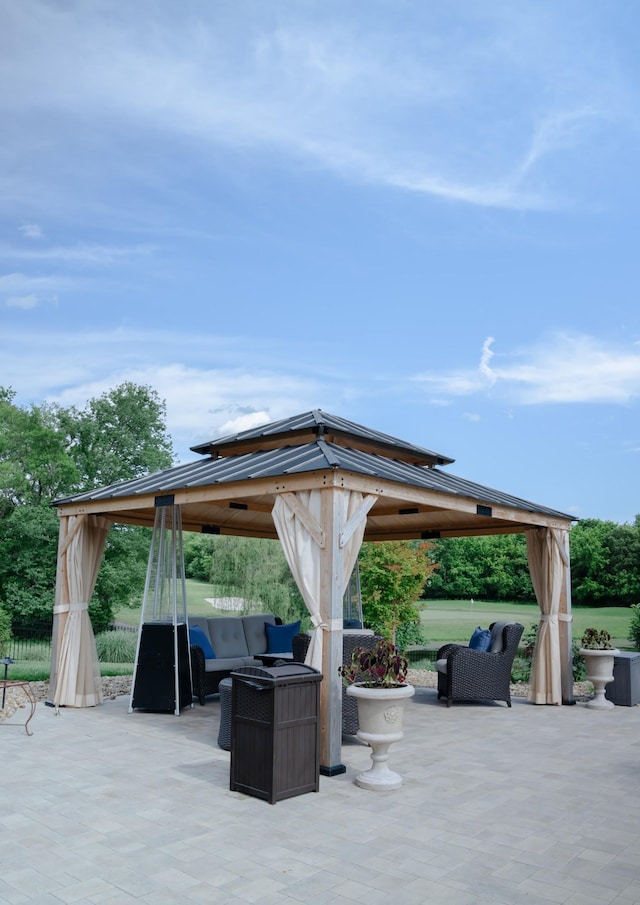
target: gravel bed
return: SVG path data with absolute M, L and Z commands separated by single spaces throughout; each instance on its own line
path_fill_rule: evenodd
M 128 676 L 106 677 L 102 678 L 102 687 L 104 698 L 114 700 L 118 695 L 130 694 L 132 677 Z M 24 693 L 16 689 L 7 689 L 4 709 L 0 708 L 0 720 L 7 719 L 18 709 L 25 706 L 25 698 Z M 437 688 L 437 675 L 435 671 L 410 669 L 408 673 L 408 681 L 416 687 L 431 688 Z M 574 696 L 577 701 L 589 700 L 593 695 L 593 687 L 588 681 L 574 684 Z M 35 682 L 30 684 L 36 701 L 42 702 L 47 699 L 49 682 Z M 526 697 L 529 689 L 528 684 L 524 683 L 511 684 L 511 694 L 515 697 Z
M 130 694 L 132 676 L 102 677 L 102 691 L 105 699 L 115 699 L 118 695 Z M 18 709 L 28 706 L 24 692 L 19 689 L 8 688 L 6 691 L 4 708 L 0 708 L 0 721 L 7 719 Z M 49 687 L 49 681 L 31 682 L 30 686 L 36 702 L 43 702 L 47 700 Z M 0 693 L 0 704 L 2 698 Z

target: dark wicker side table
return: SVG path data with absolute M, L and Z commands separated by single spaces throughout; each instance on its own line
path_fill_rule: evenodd
M 219 684 L 220 708 L 220 720 L 218 736 L 218 746 L 227 751 L 231 751 L 232 713 L 232 678 L 226 678 L 221 680 Z

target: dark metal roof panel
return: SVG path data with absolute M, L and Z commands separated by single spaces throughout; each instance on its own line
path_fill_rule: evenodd
M 387 434 L 373 430 L 361 425 L 317 409 L 299 415 L 266 424 L 191 447 L 192 451 L 207 454 L 212 448 L 227 448 L 243 441 L 267 439 L 303 431 L 321 429 L 329 432 L 333 431 L 359 438 L 368 442 L 415 453 L 420 456 L 431 458 L 443 465 L 455 461 L 449 457 L 404 441 Z
M 331 468 L 337 468 L 405 485 L 418 487 L 450 495 L 467 497 L 482 502 L 575 521 L 572 516 L 472 482 L 438 469 L 413 465 L 383 456 L 344 447 L 320 440 L 311 444 L 258 451 L 230 457 L 202 459 L 147 476 L 115 484 L 55 501 L 55 505 L 111 499 L 153 494 L 165 494 L 185 488 L 254 480 L 260 478 L 306 473 Z

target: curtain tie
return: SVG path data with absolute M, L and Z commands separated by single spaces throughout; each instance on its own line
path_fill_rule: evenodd
M 540 622 L 546 622 L 553 625 L 558 625 L 558 614 L 543 614 L 540 618 Z
M 53 614 L 59 614 L 69 612 L 81 612 L 87 610 L 89 605 L 88 602 L 81 602 L 77 603 L 63 603 L 54 605 Z

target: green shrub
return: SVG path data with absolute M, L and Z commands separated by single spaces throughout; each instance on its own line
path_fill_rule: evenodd
M 406 622 L 398 626 L 396 633 L 396 645 L 398 649 L 404 652 L 411 645 L 422 645 L 426 643 L 426 638 L 422 630 L 419 622 Z
M 8 655 L 9 651 L 9 645 L 12 636 L 11 629 L 11 619 L 8 613 L 0 606 L 0 657 L 4 657 Z
M 577 641 L 573 641 L 572 646 L 573 668 L 573 682 L 583 682 L 586 678 L 586 664 L 583 656 L 579 654 L 580 645 Z
M 640 604 L 633 604 L 630 608 L 632 612 L 628 635 L 627 638 L 634 646 L 636 650 L 640 650 Z
M 512 665 L 511 676 L 511 681 L 514 683 L 527 683 L 530 681 L 531 665 L 531 659 L 525 656 L 523 657 L 516 657 Z
M 98 659 L 102 662 L 113 663 L 133 663 L 135 660 L 137 637 L 137 633 L 121 630 L 112 630 L 101 633 L 96 636 L 96 646 L 98 655 Z

